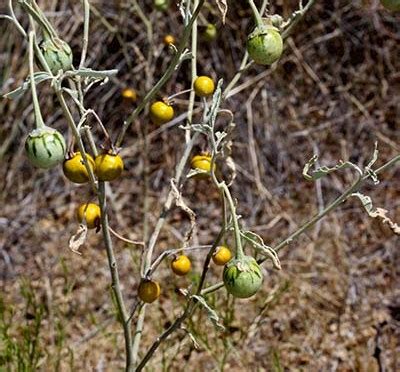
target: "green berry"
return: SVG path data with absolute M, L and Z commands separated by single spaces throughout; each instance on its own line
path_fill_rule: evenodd
M 161 11 L 165 11 L 169 8 L 170 4 L 170 1 L 168 0 L 154 0 L 154 6 L 157 10 Z
M 258 291 L 262 284 L 263 280 L 263 276 L 260 267 L 254 258 L 250 256 L 245 256 L 240 259 L 234 259 L 228 262 L 224 269 L 223 276 L 224 285 L 229 293 L 238 298 L 248 298 L 254 295 Z
M 210 23 L 208 23 L 203 33 L 203 36 L 206 41 L 210 42 L 216 39 L 217 35 L 217 29 L 215 25 Z
M 48 65 L 50 69 L 53 74 L 57 74 L 59 70 L 67 71 L 71 69 L 72 65 L 73 58 L 72 51 L 69 45 L 64 41 L 58 38 L 46 38 L 41 42 L 39 46 Z
M 46 169 L 51 168 L 64 161 L 66 146 L 64 138 L 61 133 L 56 130 L 49 127 L 44 127 L 33 130 L 27 137 L 25 143 L 25 148 L 27 156 L 31 163 L 36 167 Z
M 256 63 L 262 65 L 270 65 L 275 62 L 279 59 L 283 51 L 283 43 L 282 38 L 278 30 L 272 26 L 257 26 L 252 33 L 248 36 L 247 43 L 247 50 L 250 56 L 254 61 Z

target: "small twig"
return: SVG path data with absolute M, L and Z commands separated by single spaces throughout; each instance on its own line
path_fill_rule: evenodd
M 84 14 L 84 27 L 82 43 L 82 48 L 81 57 L 79 65 L 79 69 L 80 69 L 84 66 L 87 53 L 89 34 L 90 11 L 90 4 L 88 0 L 83 0 Z
M 142 241 L 137 241 L 131 240 L 122 236 L 119 234 L 114 230 L 110 227 L 109 228 L 110 232 L 116 237 L 122 241 L 123 241 L 130 244 L 136 245 L 140 245 L 144 246 L 145 243 Z

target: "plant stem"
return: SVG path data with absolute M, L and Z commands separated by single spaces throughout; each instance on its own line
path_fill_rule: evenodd
M 236 249 L 236 258 L 241 259 L 244 257 L 244 253 L 240 234 L 240 229 L 236 212 L 236 207 L 233 200 L 229 189 L 225 182 L 224 181 L 219 184 L 221 189 L 223 190 L 224 195 L 227 199 L 230 210 L 233 223 Z
M 198 5 L 193 14 L 189 22 L 184 29 L 183 36 L 177 49 L 177 51 L 164 74 L 160 79 L 146 95 L 143 100 L 132 113 L 127 119 L 124 123 L 118 136 L 116 142 L 116 146 L 120 147 L 126 132 L 126 131 L 130 125 L 142 111 L 150 101 L 158 92 L 165 84 L 170 78 L 174 72 L 180 60 L 186 46 L 191 30 L 193 23 L 196 19 L 205 1 L 206 0 L 200 0 Z
M 114 253 L 109 228 L 105 190 L 105 184 L 103 181 L 99 181 L 99 190 L 98 195 L 101 213 L 101 222 L 103 238 L 104 239 L 107 255 L 111 276 L 111 287 L 115 296 L 119 318 L 122 324 L 123 328 L 125 342 L 126 362 L 126 371 L 133 371 L 133 362 L 132 339 L 131 331 L 130 329 L 131 321 L 127 312 L 121 290 L 120 284 L 117 264 Z
M 189 98 L 188 113 L 187 121 L 188 125 L 192 125 L 193 112 L 195 100 L 195 92 L 193 89 L 193 85 L 195 80 L 197 76 L 197 53 L 198 31 L 198 24 L 197 19 L 193 23 L 192 33 L 191 48 L 192 57 L 191 64 L 191 86 L 192 90 L 191 90 Z M 185 133 L 186 142 L 189 142 L 191 133 L 189 128 Z M 198 0 L 194 0 L 193 8 L 197 8 L 199 2 Z
M 309 0 L 305 7 L 294 13 L 292 19 L 291 19 L 289 24 L 284 30 L 282 33 L 282 37 L 285 41 L 290 34 L 293 29 L 297 24 L 304 16 L 307 11 L 313 6 L 316 0 Z
M 37 6 L 36 4 L 36 6 L 39 10 L 39 11 L 33 7 L 25 1 L 24 0 L 21 4 L 21 5 L 28 14 L 33 17 L 40 27 L 45 35 L 51 38 L 57 37 L 57 35 L 52 27 L 47 20 L 43 15 L 43 14 Z
M 258 10 L 253 0 L 248 0 L 248 2 L 250 6 L 254 16 L 255 20 L 257 26 L 262 26 L 263 24 L 262 18 L 259 11 Z
M 321 219 L 327 214 L 333 210 L 341 204 L 353 193 L 359 189 L 363 182 L 369 178 L 368 174 L 360 177 L 345 191 L 342 194 L 319 213 L 317 214 L 310 220 L 305 223 L 298 229 L 294 232 L 287 238 L 278 244 L 273 248 L 276 251 L 278 251 L 285 246 L 291 242 L 296 238 Z M 400 154 L 386 163 L 375 171 L 376 175 L 386 170 L 400 161 Z M 225 285 L 221 282 L 214 285 L 208 287 L 201 291 L 201 295 L 205 295 L 213 292 L 219 289 Z M 265 257 L 258 261 L 260 263 L 264 262 L 268 258 Z
M 81 57 L 79 65 L 79 69 L 80 69 L 84 66 L 87 53 L 89 34 L 90 14 L 90 4 L 88 0 L 83 0 L 84 14 L 84 28 L 82 42 L 82 50 Z
M 27 36 L 25 30 L 19 22 L 16 17 L 15 14 L 13 7 L 12 0 L 9 0 L 8 2 L 8 6 L 11 17 L 7 16 L 3 16 L 3 17 L 12 21 L 23 36 L 25 39 Z
M 34 36 L 34 32 L 30 30 L 29 35 L 29 64 L 30 82 L 34 109 L 35 121 L 36 128 L 41 129 L 39 128 L 44 128 L 45 126 L 42 115 L 40 110 L 40 106 L 39 101 L 37 95 L 36 86 L 34 76 L 33 58 L 34 54 L 33 52 Z

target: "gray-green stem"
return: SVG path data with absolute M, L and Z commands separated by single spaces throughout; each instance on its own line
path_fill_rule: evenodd
M 30 82 L 34 109 L 35 121 L 36 128 L 44 128 L 45 126 L 42 115 L 40 110 L 40 106 L 39 101 L 37 95 L 36 86 L 34 76 L 33 58 L 34 54 L 33 50 L 34 38 L 34 32 L 32 31 L 30 32 L 29 33 L 29 64 Z
M 105 190 L 105 183 L 99 180 L 99 190 L 98 195 L 101 213 L 101 224 L 103 237 L 105 244 L 107 255 L 111 276 L 111 287 L 115 297 L 118 313 L 123 329 L 125 342 L 126 362 L 126 371 L 130 372 L 134 370 L 133 361 L 132 338 L 131 329 L 130 330 L 131 321 L 128 313 L 126 309 L 120 285 L 117 263 L 115 257 L 111 238 L 109 228 Z
M 228 187 L 225 183 L 224 181 L 219 184 L 219 186 L 223 191 L 225 198 L 227 199 L 232 219 L 234 231 L 234 235 L 236 248 L 236 258 L 241 259 L 244 257 L 244 253 L 240 234 L 240 229 L 238 220 L 236 212 L 236 207 L 231 195 L 230 191 Z
M 256 23 L 257 26 L 262 26 L 263 24 L 262 18 L 258 9 L 255 4 L 253 0 L 248 0 L 248 2 L 250 6 L 254 16 Z

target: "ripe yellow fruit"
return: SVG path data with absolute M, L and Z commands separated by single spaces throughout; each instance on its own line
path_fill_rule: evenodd
M 163 124 L 171 120 L 174 116 L 174 110 L 172 106 L 165 103 L 161 101 L 156 101 L 151 105 L 150 110 L 150 117 L 154 124 L 159 124 L 157 125 Z
M 201 97 L 207 97 L 213 94 L 215 89 L 215 85 L 213 80 L 210 77 L 206 76 L 198 76 L 194 82 L 194 89 L 196 94 Z
M 173 44 L 175 44 L 175 37 L 172 35 L 169 34 L 165 36 L 163 40 L 164 44 L 168 46 L 168 45 Z
M 97 228 L 100 226 L 100 221 L 101 213 L 100 208 L 97 204 L 91 203 L 84 203 L 79 206 L 77 210 L 77 218 L 80 223 L 82 223 L 85 219 L 88 229 L 92 229 Z
M 219 246 L 216 251 L 212 257 L 213 262 L 217 265 L 219 266 L 223 266 L 232 259 L 232 254 L 229 248 L 225 246 Z
M 80 152 L 76 152 L 71 158 L 64 161 L 63 166 L 63 172 L 66 177 L 72 182 L 80 184 L 85 183 L 89 181 L 89 174 L 84 164 L 82 156 Z M 94 171 L 95 167 L 95 163 L 92 157 L 88 154 L 86 154 L 89 166 Z
M 159 283 L 155 281 L 149 280 L 142 280 L 140 284 L 138 290 L 138 295 L 141 300 L 146 303 L 151 303 L 153 302 L 160 296 L 161 290 Z
M 177 257 L 171 262 L 171 268 L 174 273 L 179 276 L 183 276 L 189 273 L 191 269 L 191 263 L 190 259 L 186 256 L 185 255 L 181 255 Z
M 192 176 L 196 179 L 201 179 L 209 177 L 211 169 L 211 156 L 208 154 L 199 154 L 192 157 L 191 162 L 191 168 L 204 171 L 206 173 L 200 173 L 194 176 Z M 214 163 L 214 167 L 213 168 L 215 172 L 216 167 Z
M 101 181 L 111 181 L 117 179 L 121 174 L 124 168 L 124 164 L 122 159 L 119 155 L 105 154 L 100 154 L 95 159 L 95 171 L 97 178 Z
M 126 88 L 122 90 L 121 94 L 123 99 L 128 102 L 136 102 L 137 98 L 137 93 L 134 89 L 130 88 Z

